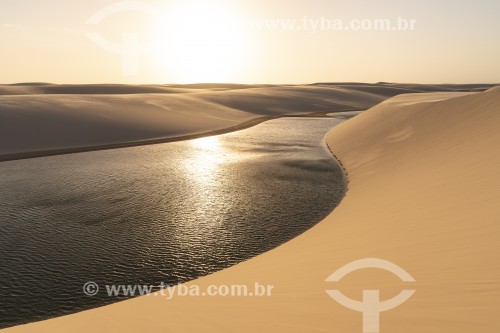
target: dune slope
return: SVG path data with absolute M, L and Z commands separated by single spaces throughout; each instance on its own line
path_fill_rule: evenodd
M 350 182 L 348 193 L 338 208 L 316 227 L 279 248 L 226 270 L 189 283 L 203 288 L 215 284 L 273 284 L 274 288 L 272 297 L 176 297 L 170 301 L 160 296 L 144 297 L 48 321 L 8 329 L 7 332 L 232 332 L 362 332 L 361 314 L 343 307 L 334 301 L 324 291 L 328 289 L 338 289 L 351 298 L 360 300 L 362 289 L 380 289 L 382 299 L 390 299 L 403 289 L 416 289 L 414 296 L 400 307 L 381 315 L 381 332 L 494 333 L 500 331 L 500 320 L 497 314 L 500 309 L 500 231 L 498 198 L 500 194 L 500 133 L 497 128 L 500 123 L 500 92 L 499 88 L 483 93 L 456 95 L 437 101 L 432 96 L 428 98 L 406 95 L 389 100 L 333 130 L 327 137 L 328 144 L 347 170 Z M 369 268 L 353 273 L 338 283 L 324 282 L 329 275 L 346 264 L 364 258 L 381 258 L 399 265 L 416 279 L 415 283 L 404 283 L 389 273 Z
M 233 130 L 239 127 L 274 117 L 322 112 L 331 112 L 366 109 L 390 97 L 403 93 L 429 91 L 462 91 L 461 87 L 405 85 L 379 84 L 329 84 L 294 86 L 246 85 L 222 84 L 174 85 L 60 85 L 41 83 L 0 85 L 0 161 L 17 158 L 114 147 L 182 138 L 203 134 Z

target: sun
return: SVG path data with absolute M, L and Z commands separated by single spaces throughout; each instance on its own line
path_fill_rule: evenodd
M 240 80 L 247 62 L 249 41 L 244 24 L 245 18 L 228 3 L 219 1 L 203 2 L 193 2 L 185 1 L 170 7 L 157 26 L 153 52 L 160 68 L 170 77 L 181 83 L 218 82 L 234 82 Z

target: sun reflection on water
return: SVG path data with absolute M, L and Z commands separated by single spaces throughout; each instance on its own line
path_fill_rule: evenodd
M 186 171 L 191 175 L 192 179 L 199 185 L 215 185 L 213 183 L 220 171 L 220 167 L 228 158 L 228 152 L 226 147 L 221 142 L 219 137 L 214 136 L 212 137 L 207 137 L 194 140 L 190 142 L 191 146 L 195 148 L 194 153 L 190 158 L 186 160 Z
M 193 218 L 186 222 L 183 227 L 175 230 L 174 236 L 178 241 L 178 247 L 192 251 L 193 248 L 217 240 L 221 242 L 219 235 L 215 234 L 219 227 L 218 225 L 224 220 L 224 216 L 214 216 L 213 212 L 223 210 L 220 206 L 222 202 L 229 208 L 227 201 L 224 197 L 225 193 L 224 188 L 227 187 L 231 177 L 228 173 L 228 163 L 237 159 L 239 155 L 236 151 L 232 150 L 225 142 L 223 138 L 215 136 L 188 141 L 190 147 L 189 154 L 182 162 L 186 181 L 186 190 L 188 187 L 191 193 L 187 204 L 190 205 Z M 185 239 L 196 239 L 200 242 L 185 242 Z M 211 254 L 205 251 L 202 255 L 210 256 Z
M 221 144 L 219 137 L 215 136 L 210 136 L 212 137 L 207 137 L 196 139 L 191 141 L 191 145 L 195 148 L 199 149 L 200 150 L 216 150 L 220 148 Z

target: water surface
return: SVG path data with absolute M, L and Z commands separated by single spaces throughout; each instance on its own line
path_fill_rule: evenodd
M 223 269 L 269 250 L 299 235 L 325 217 L 339 202 L 345 189 L 342 171 L 322 145 L 325 133 L 344 119 L 340 118 L 298 118 L 273 120 L 243 131 L 191 141 L 33 159 L 0 163 L 0 328 L 66 314 L 118 301 L 101 292 L 95 297 L 84 296 L 82 287 L 88 280 L 100 284 L 151 284 L 184 282 Z

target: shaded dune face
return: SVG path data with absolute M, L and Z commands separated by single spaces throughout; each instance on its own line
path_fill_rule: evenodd
M 325 83 L 310 85 L 274 85 L 210 84 L 176 85 L 59 85 L 43 83 L 25 83 L 12 85 L 0 85 L 0 157 L 38 152 L 97 147 L 179 137 L 231 129 L 241 124 L 258 118 L 367 109 L 390 97 L 400 94 L 435 91 L 460 91 L 470 89 L 486 89 L 492 87 L 487 85 L 448 86 L 413 85 L 345 83 Z

